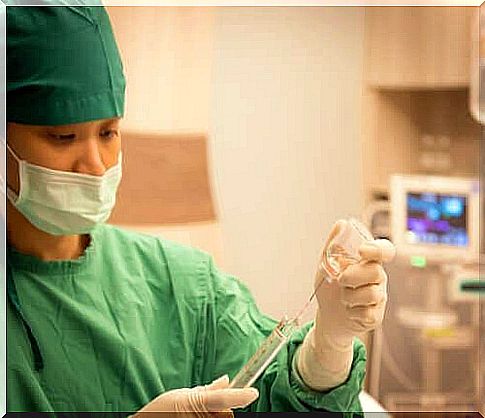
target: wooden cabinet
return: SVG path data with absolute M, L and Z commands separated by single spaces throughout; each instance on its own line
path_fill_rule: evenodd
M 366 80 L 369 85 L 382 88 L 418 89 L 425 88 L 438 89 L 464 87 L 468 85 L 470 79 L 471 21 L 475 7 L 366 7 Z
M 416 174 L 423 175 L 432 174 L 448 176 L 477 176 L 479 172 L 479 152 L 480 126 L 472 117 L 468 108 L 468 93 L 466 89 L 448 90 L 385 90 L 369 87 L 364 90 L 363 105 L 362 159 L 363 163 L 363 183 L 366 203 L 372 202 L 377 195 L 387 194 L 390 176 L 394 174 Z M 438 142 L 444 139 L 450 142 L 444 148 L 436 143 L 433 155 L 449 158 L 449 167 L 438 172 L 429 172 L 422 164 L 423 154 L 431 151 L 423 141 L 426 137 Z
M 433 174 L 449 176 L 477 176 L 479 171 L 479 148 L 480 126 L 473 118 L 469 105 L 470 95 L 473 22 L 477 17 L 477 7 L 367 7 L 365 14 L 364 78 L 362 125 L 363 184 L 366 204 L 372 201 L 378 196 L 385 196 L 388 191 L 390 175 L 395 174 Z M 450 162 L 439 171 L 425 166 L 430 157 Z M 444 141 L 449 144 L 444 148 L 429 149 L 429 139 L 438 144 Z

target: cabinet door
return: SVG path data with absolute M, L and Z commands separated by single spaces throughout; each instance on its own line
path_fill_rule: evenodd
M 366 38 L 368 55 L 366 59 L 367 82 L 372 86 L 386 88 L 460 88 L 468 86 L 470 75 L 470 50 L 471 46 L 470 25 L 474 7 L 367 7 L 366 12 Z

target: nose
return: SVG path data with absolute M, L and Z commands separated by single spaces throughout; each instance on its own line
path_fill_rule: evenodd
M 89 139 L 84 143 L 82 148 L 81 148 L 79 157 L 74 168 L 74 171 L 81 174 L 87 174 L 97 176 L 102 176 L 106 171 L 106 167 L 103 161 L 101 151 L 99 147 L 98 141 L 95 139 Z

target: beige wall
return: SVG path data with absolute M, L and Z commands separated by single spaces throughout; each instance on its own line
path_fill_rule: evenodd
M 212 62 L 213 24 L 214 9 L 205 7 L 131 7 L 110 7 L 108 10 L 123 59 L 127 81 L 127 98 L 124 128 L 130 130 L 171 131 L 188 131 L 207 132 L 209 119 L 208 110 L 211 69 Z
M 359 144 L 363 25 L 363 10 L 358 8 L 136 8 L 111 8 L 112 20 L 124 58 L 128 81 L 128 103 L 125 128 L 138 130 L 189 131 L 209 132 L 213 182 L 220 222 L 216 229 L 205 230 L 216 242 L 217 259 L 225 270 L 238 276 L 248 284 L 263 310 L 275 316 L 295 312 L 311 292 L 314 270 L 323 238 L 337 217 L 360 214 L 361 191 L 359 182 L 361 166 Z M 198 241 L 169 229 L 168 236 L 196 245 Z M 205 236 L 201 241 L 206 250 L 209 246 Z M 164 228 L 152 230 L 163 234 Z
M 318 255 L 323 238 L 335 220 L 343 215 L 360 215 L 360 152 L 359 148 L 361 84 L 363 44 L 363 10 L 358 8 L 226 8 L 218 10 L 215 22 L 214 82 L 211 109 L 211 132 L 217 196 L 222 218 L 221 222 L 226 269 L 246 280 L 263 309 L 274 315 L 295 312 L 310 294 Z

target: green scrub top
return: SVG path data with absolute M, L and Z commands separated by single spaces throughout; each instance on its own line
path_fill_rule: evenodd
M 32 346 L 18 313 L 9 299 L 7 305 L 7 411 L 100 412 L 134 412 L 165 391 L 177 388 L 206 384 L 227 373 L 232 379 L 277 323 L 260 312 L 246 286 L 237 279 L 216 269 L 210 257 L 201 251 L 154 237 L 130 232 L 108 225 L 101 225 L 94 231 L 90 245 L 80 259 L 65 261 L 43 261 L 8 248 L 7 255 L 22 312 L 36 339 L 43 359 L 43 369 L 35 371 Z M 365 371 L 365 350 L 361 341 L 355 340 L 351 372 L 346 382 L 327 392 L 316 392 L 307 388 L 299 376 L 294 363 L 295 353 L 309 328 L 308 323 L 280 353 L 255 384 L 261 395 L 246 411 L 307 411 L 316 410 L 362 412 L 358 398 Z

